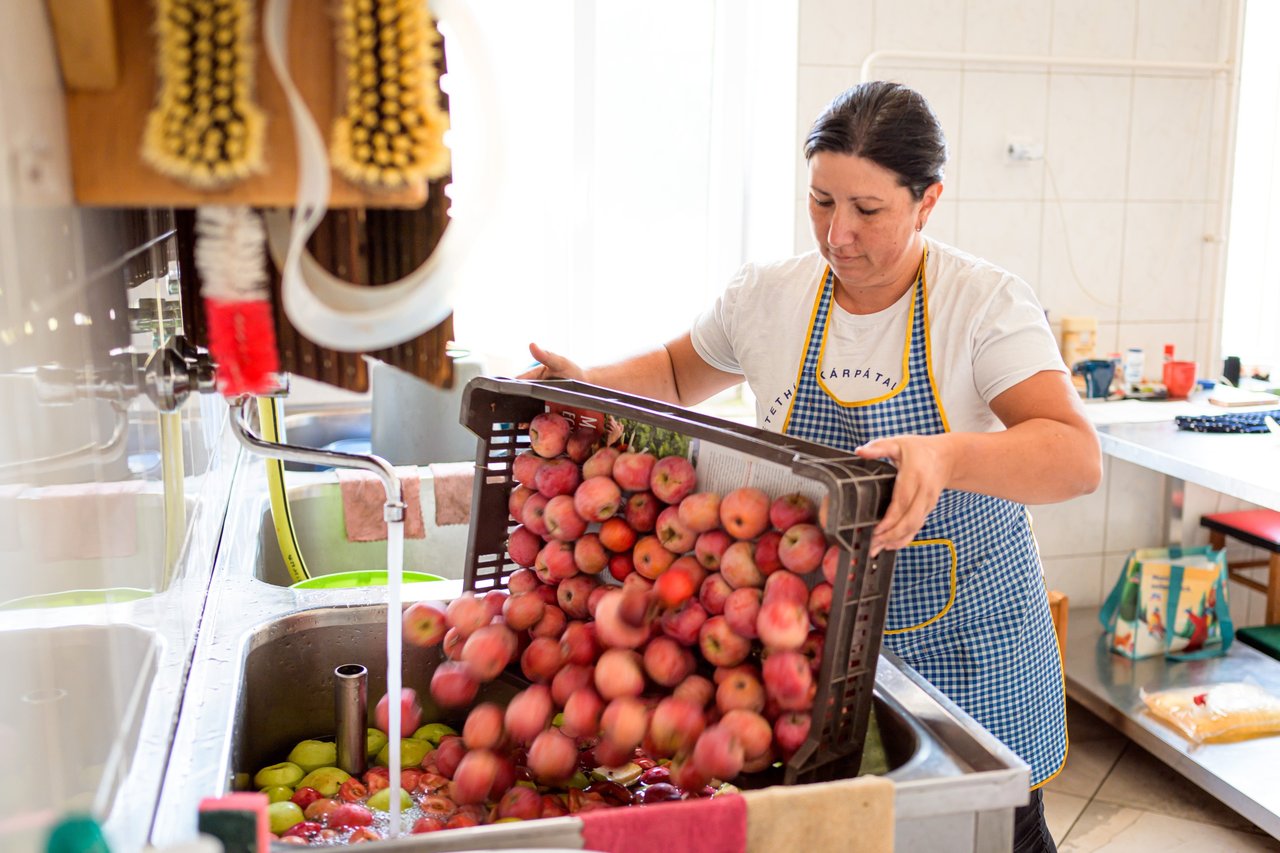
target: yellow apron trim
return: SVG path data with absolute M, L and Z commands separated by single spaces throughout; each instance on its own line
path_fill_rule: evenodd
M 805 343 L 802 351 L 796 379 L 794 386 L 794 392 L 781 428 L 782 434 L 786 433 L 798 394 L 799 387 L 803 374 L 805 358 L 807 354 L 817 313 L 825 290 L 826 280 L 830 272 L 829 264 L 825 268 L 819 280 L 819 285 L 810 316 L 809 330 L 806 334 Z
M 957 591 L 957 565 L 958 561 L 954 542 L 949 539 L 943 538 L 939 539 L 916 540 L 908 544 L 907 548 L 918 546 L 933 545 L 945 545 L 951 553 L 951 566 L 949 576 L 949 596 L 947 602 L 938 613 L 926 620 L 915 625 L 896 629 L 886 629 L 883 634 L 900 634 L 921 629 L 937 621 L 949 611 L 955 602 Z
M 944 427 L 944 432 L 950 433 L 949 419 L 946 414 L 935 377 L 932 364 L 932 348 L 930 330 L 927 290 L 927 281 L 923 267 L 928 257 L 928 251 L 927 246 L 921 272 L 922 292 L 924 297 L 923 310 L 923 317 L 925 341 L 925 356 L 931 393 L 934 399 L 937 411 Z

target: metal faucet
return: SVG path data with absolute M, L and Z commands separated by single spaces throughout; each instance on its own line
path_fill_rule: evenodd
M 252 452 L 271 458 L 316 465 L 359 469 L 374 473 L 381 481 L 387 496 L 383 516 L 385 522 L 404 522 L 406 505 L 403 501 L 401 484 L 393 466 L 384 458 L 371 454 L 358 454 L 311 448 L 269 441 L 256 434 L 251 427 L 252 414 L 248 410 L 254 399 L 251 395 L 231 401 L 230 420 L 233 432 L 241 443 Z

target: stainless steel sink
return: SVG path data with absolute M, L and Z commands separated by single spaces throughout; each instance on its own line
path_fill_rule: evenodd
M 351 446 L 339 448 L 356 452 L 368 452 L 372 433 L 372 417 L 367 404 L 347 407 L 330 407 L 287 414 L 284 420 L 285 436 L 288 443 L 311 448 L 324 448 L 336 442 L 357 442 L 365 445 L 363 450 Z M 287 462 L 284 467 L 288 471 L 312 471 L 325 470 L 321 467 L 303 463 Z
M 57 813 L 93 811 L 109 820 L 115 805 L 115 794 L 132 771 L 146 703 L 157 671 L 159 644 L 153 633 L 127 625 L 85 625 L 70 627 L 0 632 L 0 658 L 7 663 L 6 689 L 0 692 L 0 741 L 10 770 L 0 788 L 0 849 L 35 849 L 43 846 L 43 810 L 53 808 Z
M 359 570 L 385 570 L 387 566 L 387 542 L 351 542 L 346 538 L 341 491 L 334 474 L 316 475 L 328 479 L 288 489 L 295 536 L 309 572 L 314 576 Z M 444 578 L 459 579 L 463 576 L 468 530 L 467 525 L 433 526 L 433 503 L 424 503 L 423 510 L 427 526 L 425 539 L 405 539 L 404 570 L 431 573 Z M 288 587 L 292 582 L 281 555 L 269 505 L 262 504 L 257 528 L 258 548 L 253 575 L 264 583 Z M 420 486 L 424 501 L 430 498 L 431 482 L 428 470 L 423 468 Z

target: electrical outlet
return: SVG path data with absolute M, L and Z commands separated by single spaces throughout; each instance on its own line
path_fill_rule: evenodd
M 1021 137 L 1009 138 L 1006 150 L 1006 158 L 1011 162 L 1043 160 L 1044 156 L 1044 143 Z

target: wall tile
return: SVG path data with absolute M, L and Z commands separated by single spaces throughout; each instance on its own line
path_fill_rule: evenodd
M 1045 137 L 1047 76 L 1040 73 L 965 72 L 964 79 L 960 141 L 960 166 L 959 195 L 961 199 L 1023 199 L 1040 198 L 1043 193 L 1043 163 L 1036 161 L 1010 162 L 1007 156 L 1007 147 L 1011 138 L 1021 138 L 1031 142 L 1043 144 Z
M 1120 348 L 1139 347 L 1144 351 L 1145 372 L 1148 379 L 1157 381 L 1161 380 L 1164 344 L 1174 344 L 1176 357 L 1182 360 L 1196 360 L 1198 367 L 1198 375 L 1211 376 L 1214 368 L 1196 348 L 1197 332 L 1201 324 L 1192 322 L 1177 323 L 1162 323 L 1120 324 L 1118 328 Z
M 1019 54 L 1039 55 L 1049 53 L 1052 0 L 967 0 L 964 36 L 964 50 L 971 53 Z
M 1164 476 L 1148 469 L 1116 459 L 1111 459 L 1106 485 L 1108 496 L 1108 504 L 1104 550 L 1108 552 L 1127 552 L 1136 548 L 1155 547 L 1165 544 L 1167 535 L 1162 528 L 1164 513 Z
M 1094 554 L 1086 556 L 1042 558 L 1046 584 L 1049 589 L 1062 592 L 1068 596 L 1070 607 L 1099 607 L 1104 597 L 1103 592 L 1103 561 L 1101 555 Z
M 811 230 L 807 212 L 807 198 L 803 197 L 796 201 L 794 240 L 794 250 L 797 255 L 813 250 L 815 245 Z
M 1049 82 L 1049 102 L 1046 156 L 1050 170 L 1045 193 L 1065 199 L 1120 200 L 1126 195 L 1132 79 L 1127 76 L 1105 76 L 1076 74 L 1051 74 Z
M 1041 201 L 978 201 L 962 200 L 957 203 L 957 219 L 956 238 L 960 247 L 965 251 L 989 261 L 1017 275 L 1039 292 L 1038 277 L 1040 267 Z
M 1227 20 L 1233 5 L 1229 0 L 1138 0 L 1136 55 L 1138 59 L 1213 62 L 1219 59 L 1219 30 Z
M 1107 511 L 1107 490 L 1105 484 L 1091 494 L 1056 504 L 1037 505 L 1028 507 L 1033 518 L 1033 528 L 1042 557 L 1049 558 L 1098 554 L 1104 550 L 1104 530 Z
M 1051 202 L 1044 204 L 1039 292 L 1042 304 L 1049 310 L 1051 318 L 1077 315 L 1094 316 L 1102 320 L 1113 320 L 1118 316 L 1122 260 L 1120 236 L 1123 228 L 1125 205 L 1120 202 Z
M 1134 79 L 1132 118 L 1129 149 L 1128 198 L 1144 200 L 1203 200 L 1218 188 L 1210 186 L 1210 139 L 1214 126 L 1213 84 L 1206 78 L 1164 77 L 1138 77 Z
M 1130 58 L 1133 53 L 1136 11 L 1136 0 L 1071 0 L 1054 4 L 1053 13 L 1051 49 L 1055 55 L 1089 57 Z
M 1097 351 L 1101 357 L 1106 357 L 1112 353 L 1120 352 L 1118 328 L 1117 324 L 1109 322 L 1099 322 Z
M 1125 322 L 1158 321 L 1191 321 L 1200 318 L 1200 293 L 1203 286 L 1202 256 L 1204 252 L 1203 204 L 1194 203 L 1132 202 L 1126 208 L 1122 272 L 1120 321 Z
M 934 209 L 923 232 L 928 236 L 954 246 L 957 242 L 957 214 L 958 202 L 952 201 L 945 192 L 943 196 Z
M 903 49 L 917 51 L 961 51 L 964 45 L 963 32 L 966 5 L 950 0 L 874 0 L 874 49 Z
M 844 0 L 801 0 L 799 14 L 799 63 L 804 64 L 828 64 L 859 65 L 872 48 L 872 7 L 870 3 L 857 3 Z

